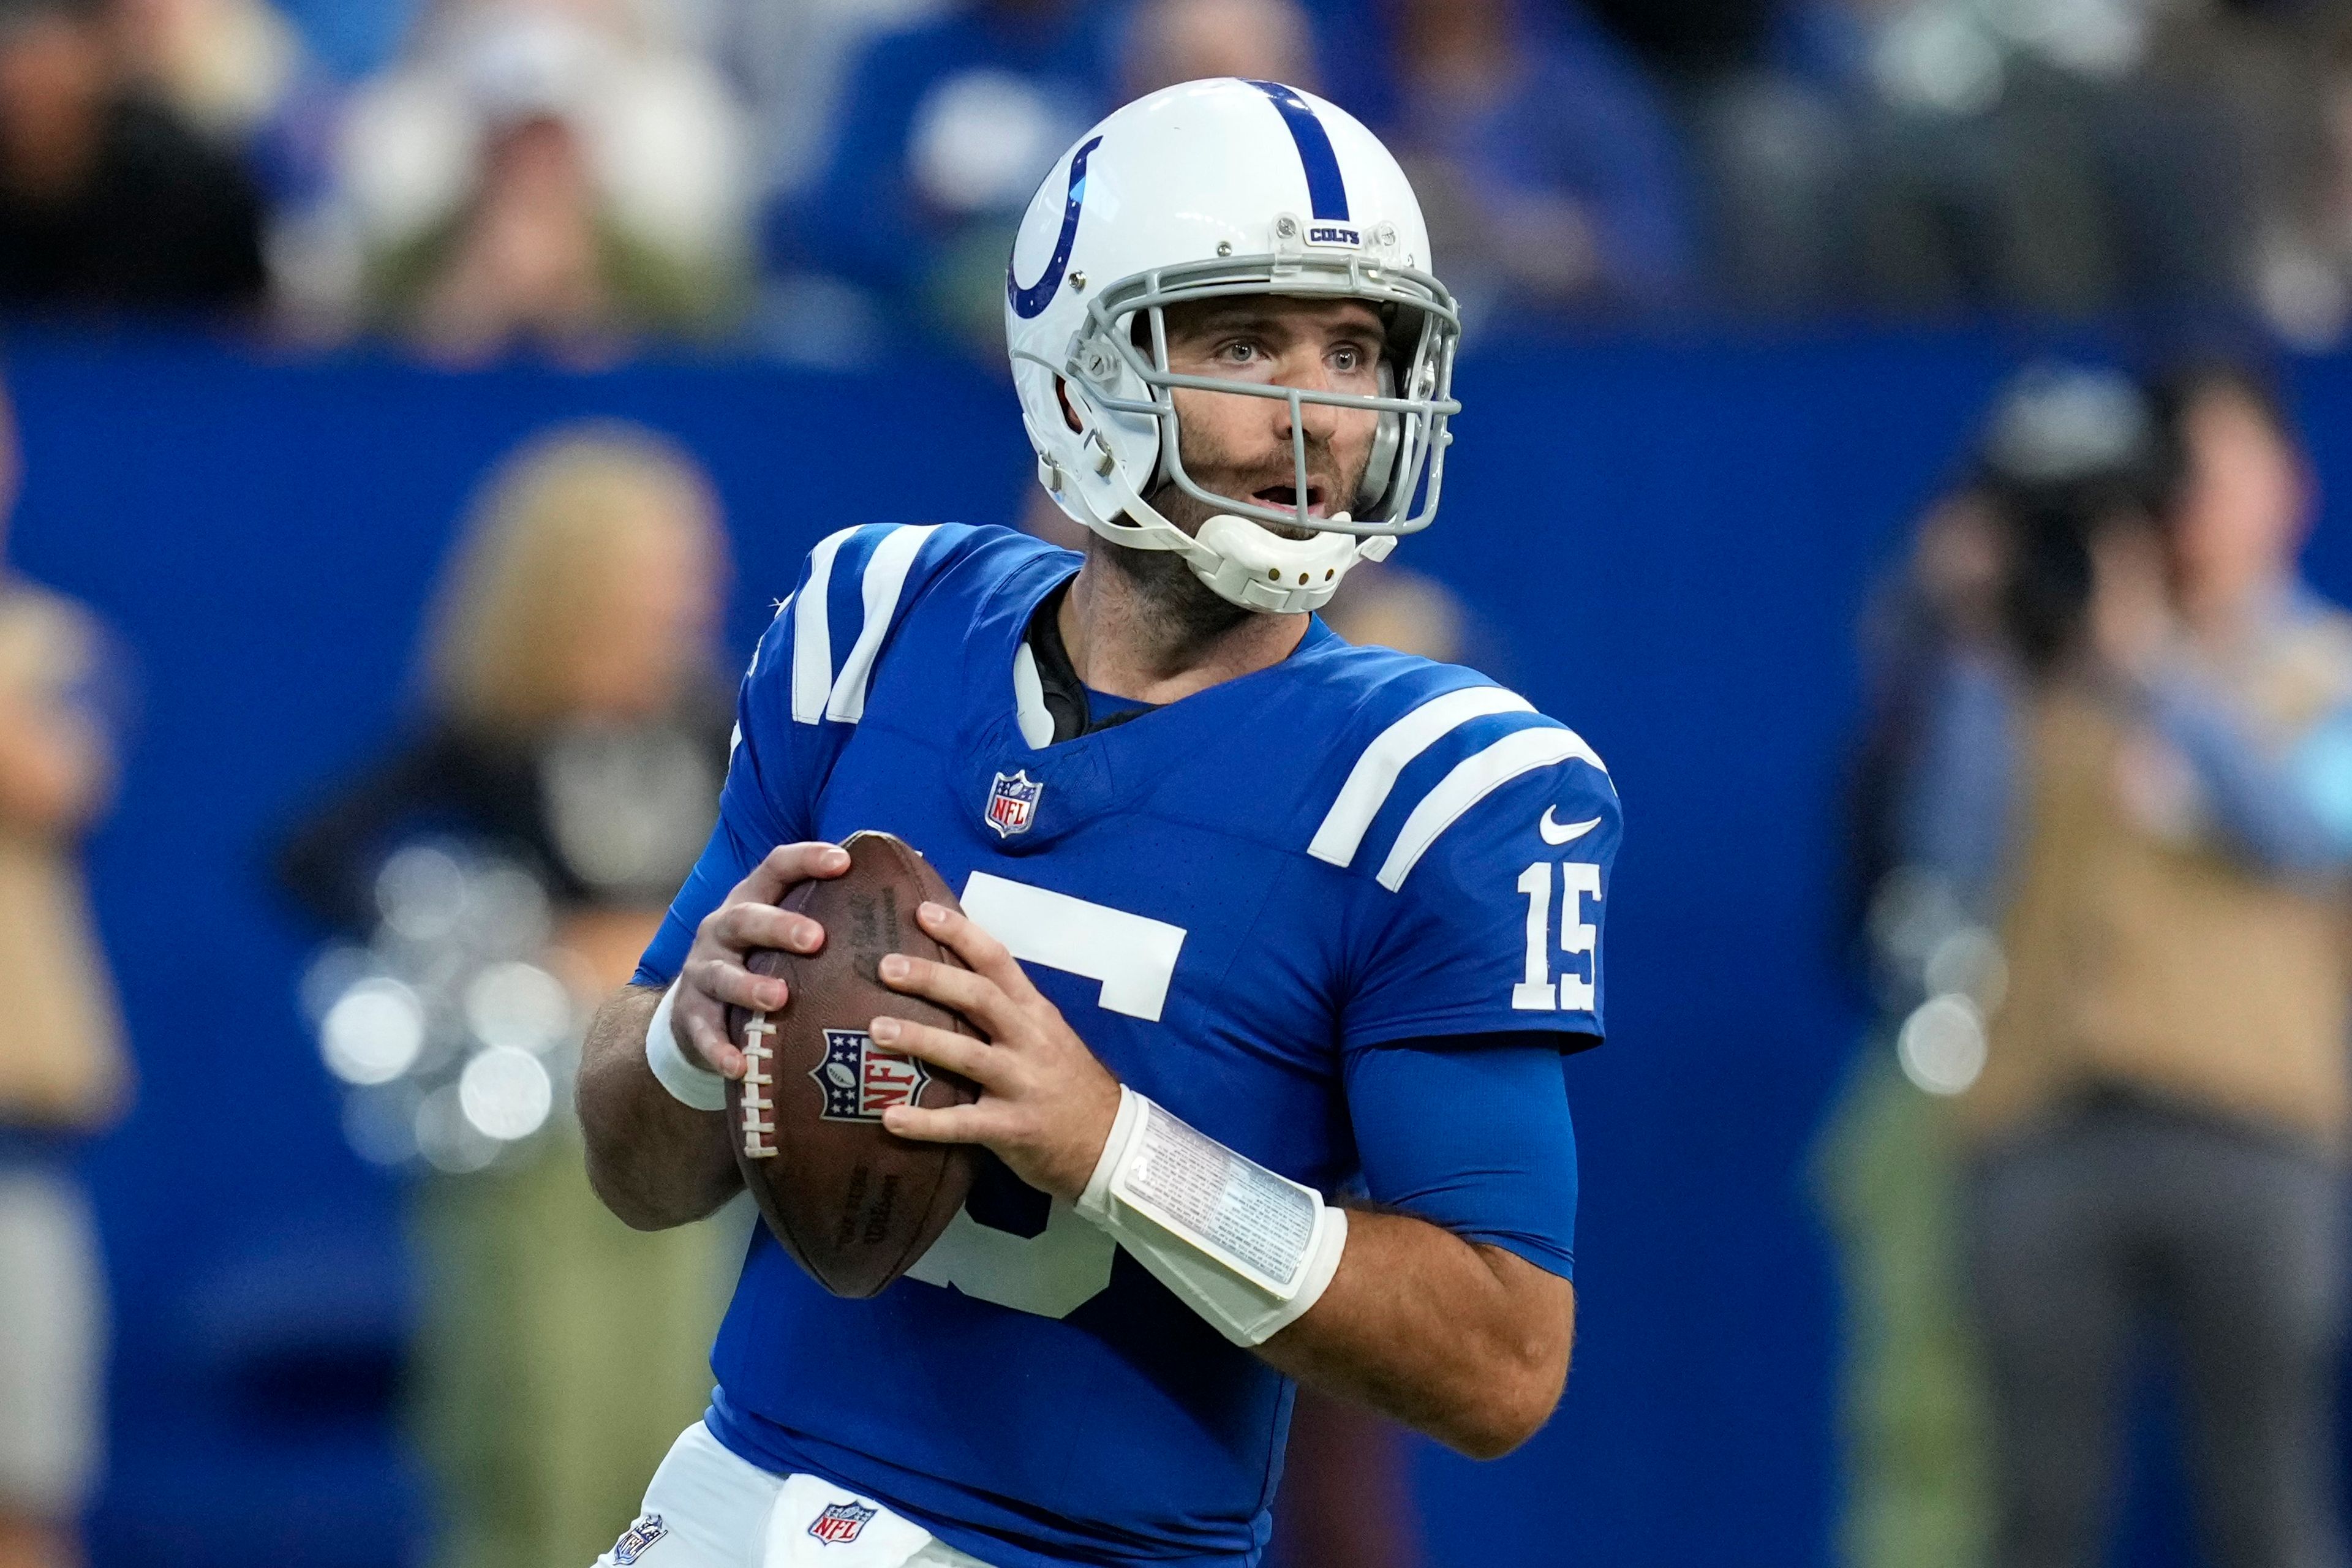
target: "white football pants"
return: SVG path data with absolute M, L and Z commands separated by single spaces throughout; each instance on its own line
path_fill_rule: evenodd
M 597 1560 L 597 1568 L 988 1568 L 985 1563 L 939 1541 L 925 1530 L 876 1502 L 810 1475 L 775 1476 L 730 1451 L 699 1422 L 684 1431 L 656 1472 L 644 1499 L 639 1517 L 611 1551 Z

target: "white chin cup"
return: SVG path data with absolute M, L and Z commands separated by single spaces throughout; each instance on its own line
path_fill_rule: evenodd
M 1328 603 L 1358 559 L 1382 560 L 1395 546 L 1393 535 L 1356 536 L 1336 532 L 1319 532 L 1303 541 L 1283 537 L 1253 521 L 1223 513 L 1203 521 L 1184 555 L 1195 574 L 1224 600 L 1254 612 L 1292 614 L 1317 611 Z M 1347 513 L 1339 513 L 1333 521 L 1348 521 Z

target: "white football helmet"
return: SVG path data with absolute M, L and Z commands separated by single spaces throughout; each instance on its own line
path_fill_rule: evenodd
M 1257 611 L 1289 613 L 1320 608 L 1357 559 L 1385 557 L 1398 536 L 1427 526 L 1439 504 L 1459 319 L 1453 299 L 1433 273 L 1426 225 L 1397 161 L 1360 122 L 1322 99 L 1277 83 L 1220 79 L 1172 86 L 1125 106 L 1094 127 L 1055 163 L 1027 209 L 1009 261 L 1006 324 L 1013 372 L 1044 485 L 1071 517 L 1120 545 L 1180 552 L 1201 579 L 1229 602 Z M 1360 298 L 1380 309 L 1389 333 L 1379 396 L 1255 384 L 1170 372 L 1163 309 L 1184 300 L 1248 294 Z M 1297 500 L 1290 509 L 1206 491 L 1184 469 L 1174 393 L 1179 387 L 1281 399 L 1291 405 Z M 1379 425 L 1365 483 L 1349 509 L 1324 518 L 1310 514 L 1304 403 L 1376 411 Z M 1219 511 L 1189 536 L 1146 500 L 1164 481 Z M 1312 537 L 1286 539 L 1259 523 L 1294 524 Z M 1064 416 L 1063 392 L 1078 428 Z

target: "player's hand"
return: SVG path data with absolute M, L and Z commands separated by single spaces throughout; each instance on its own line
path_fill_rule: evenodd
M 672 1013 L 673 1029 L 683 1055 L 728 1079 L 740 1079 L 745 1068 L 742 1055 L 729 1037 L 725 1011 L 730 1005 L 756 1012 L 772 1012 L 783 1005 L 789 992 L 783 980 L 756 976 L 746 966 L 747 954 L 761 948 L 812 954 L 823 946 L 825 932 L 817 921 L 774 907 L 789 889 L 806 880 L 836 877 L 849 869 L 851 857 L 840 847 L 814 841 L 782 846 L 770 852 L 700 923 L 680 972 Z
M 881 960 L 879 976 L 893 989 L 927 999 L 957 1012 L 987 1037 L 982 1039 L 888 1016 L 874 1019 L 869 1031 L 875 1043 L 967 1078 L 982 1091 L 974 1103 L 946 1108 L 893 1107 L 884 1112 L 885 1127 L 897 1135 L 921 1142 L 978 1143 L 992 1151 L 1025 1183 L 1054 1196 L 1074 1199 L 1085 1189 L 1107 1142 L 1119 1106 L 1119 1086 L 1003 944 L 961 914 L 927 901 L 917 913 L 922 926 L 961 958 L 968 969 L 894 953 Z

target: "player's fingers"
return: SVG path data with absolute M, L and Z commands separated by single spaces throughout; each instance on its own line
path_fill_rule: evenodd
M 790 993 L 783 980 L 756 975 L 745 968 L 719 956 L 689 961 L 684 973 L 690 990 L 722 1006 L 733 1005 L 755 1012 L 772 1012 L 783 1005 Z
M 988 1043 L 949 1030 L 886 1016 L 873 1019 L 868 1030 L 874 1043 L 960 1075 L 984 1088 L 993 1088 L 994 1066 L 989 1058 L 992 1048 Z
M 928 900 L 919 908 L 918 918 L 924 927 L 964 961 L 971 969 L 992 980 L 1015 1002 L 1024 1002 L 1036 994 L 1025 973 L 1006 946 L 966 915 Z
M 849 868 L 850 856 L 838 846 L 811 841 L 781 846 L 772 849 L 732 890 L 728 902 L 748 900 L 772 904 L 790 887 L 810 879 L 838 876 Z
M 690 1007 L 683 1000 L 673 1008 L 673 1028 L 680 1037 L 681 1050 L 690 1061 L 699 1059 L 709 1069 L 729 1079 L 740 1079 L 744 1070 L 743 1057 L 728 1037 L 723 1025 L 723 1013 L 711 1005 Z
M 711 916 L 706 933 L 718 945 L 739 953 L 769 947 L 803 954 L 814 952 L 823 945 L 825 932 L 820 923 L 807 917 L 759 901 L 743 901 L 724 906 Z
M 984 1143 L 995 1132 L 992 1110 L 977 1102 L 958 1106 L 937 1108 L 898 1106 L 886 1109 L 883 1119 L 886 1131 L 912 1141 L 953 1143 Z
M 1007 1043 L 1023 1020 L 1020 1012 L 995 982 L 985 975 L 950 964 L 893 953 L 884 956 L 878 966 L 879 976 L 894 990 L 929 999 L 964 1016 L 997 1043 Z

